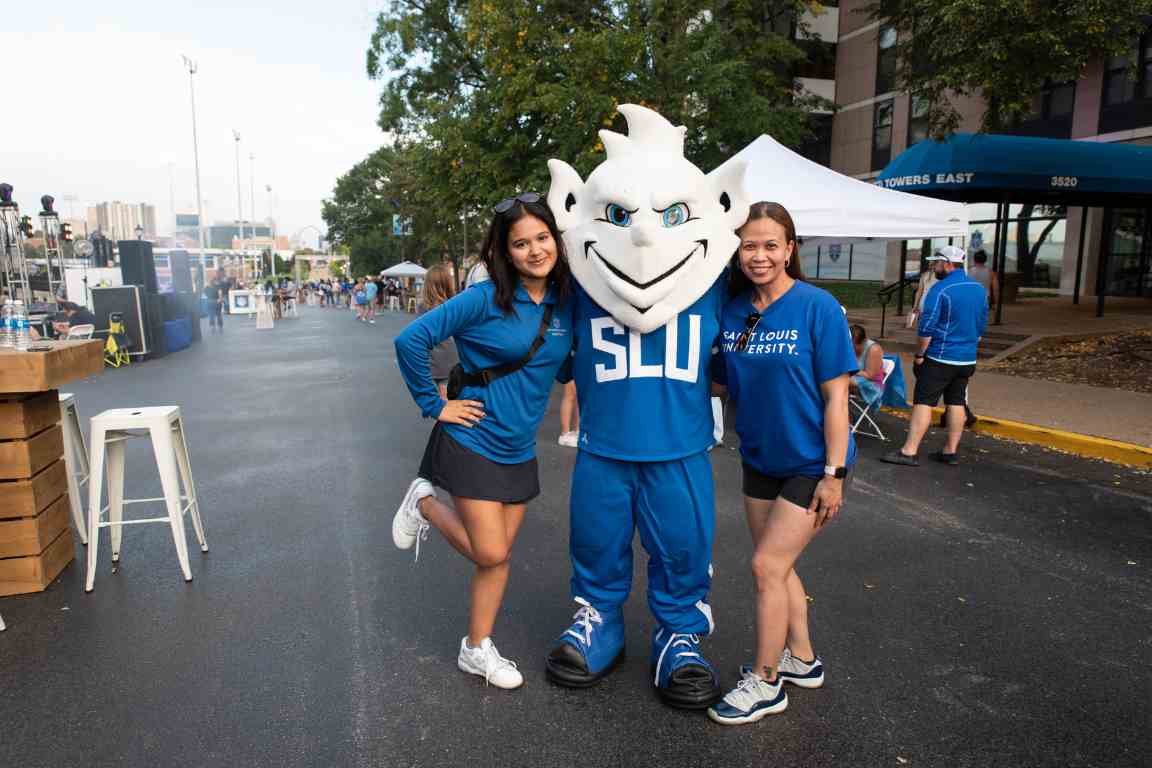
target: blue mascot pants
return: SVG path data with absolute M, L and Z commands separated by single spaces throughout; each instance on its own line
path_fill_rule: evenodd
M 715 505 L 711 463 L 707 451 L 683 459 L 661 462 L 626 462 L 602 457 L 580 450 L 574 471 L 570 507 L 570 546 L 573 565 L 572 595 L 583 598 L 603 613 L 619 610 L 630 592 L 633 567 L 632 542 L 636 528 L 648 556 L 648 602 L 653 615 L 662 626 L 674 632 L 708 634 L 712 631 L 711 609 L 707 604 L 715 523 Z

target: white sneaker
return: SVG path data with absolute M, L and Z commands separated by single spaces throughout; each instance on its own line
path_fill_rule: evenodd
M 791 654 L 790 650 L 786 648 L 781 657 L 778 668 L 778 676 L 785 682 L 804 688 L 812 689 L 822 687 L 824 680 L 824 668 L 822 662 L 818 656 L 810 663 L 802 661 Z
M 745 724 L 755 722 L 771 714 L 777 714 L 787 709 L 788 703 L 787 696 L 783 689 L 783 680 L 778 676 L 776 683 L 769 683 L 749 670 L 735 688 L 714 705 L 708 709 L 708 716 L 715 722 L 727 725 Z
M 458 666 L 462 671 L 484 677 L 487 683 L 505 689 L 514 689 L 522 686 L 523 678 L 515 663 L 501 656 L 490 638 L 485 638 L 477 648 L 469 647 L 466 636 L 462 638 L 458 661 Z
M 416 559 L 418 562 L 419 550 L 419 540 L 426 539 L 430 525 L 420 512 L 418 504 L 421 499 L 428 496 L 435 496 L 435 492 L 428 480 L 418 477 L 410 485 L 403 500 L 394 516 L 392 530 L 394 543 L 400 550 L 409 550 L 416 544 Z
M 575 431 L 571 431 L 567 432 L 561 433 L 558 439 L 558 444 L 567 447 L 578 447 L 579 433 Z

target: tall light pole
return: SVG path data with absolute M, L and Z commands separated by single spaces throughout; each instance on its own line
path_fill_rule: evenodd
M 276 235 L 275 222 L 272 201 L 272 187 L 265 184 L 268 195 L 268 217 L 270 224 L 270 231 L 272 244 L 270 250 L 271 276 L 275 281 L 276 275 L 276 266 L 275 262 L 276 256 Z
M 253 220 L 251 229 L 252 233 L 252 238 L 256 240 L 255 223 L 257 219 L 256 214 L 254 186 L 254 153 L 250 153 L 250 209 Z M 262 273 L 262 255 L 256 257 L 260 259 L 260 268 L 258 271 Z
M 205 260 L 205 233 L 203 217 L 203 208 L 201 194 L 200 173 L 198 155 L 198 145 L 193 75 L 197 73 L 197 64 L 186 56 L 181 56 L 189 72 L 190 82 L 192 126 L 194 150 L 195 180 L 196 186 L 198 233 L 199 238 L 199 257 L 201 265 L 206 267 Z
M 245 254 L 246 250 L 244 240 L 244 230 L 242 212 L 242 191 L 240 171 L 240 141 L 241 137 L 238 131 L 233 129 L 235 144 L 236 170 L 238 213 L 238 238 L 240 242 L 241 254 L 241 276 L 243 276 L 245 261 Z

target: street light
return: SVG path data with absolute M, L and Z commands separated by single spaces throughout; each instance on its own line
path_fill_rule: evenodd
M 189 72 L 191 101 L 192 111 L 191 110 L 194 150 L 194 158 L 196 185 L 198 234 L 199 244 L 199 256 L 201 265 L 206 267 L 205 260 L 205 234 L 203 218 L 203 207 L 201 195 L 200 174 L 198 155 L 198 144 L 194 88 L 194 76 L 198 69 L 196 63 L 182 54 L 183 61 Z
M 137 240 L 142 240 L 143 235 L 145 231 L 141 225 L 137 225 L 134 230 L 135 234 L 136 234 Z
M 238 238 L 240 242 L 241 256 L 241 274 L 243 274 L 245 248 L 244 237 L 244 231 L 242 211 L 242 191 L 240 171 L 240 141 L 241 137 L 238 131 L 233 129 L 235 144 L 236 168 L 237 193 L 238 209 Z

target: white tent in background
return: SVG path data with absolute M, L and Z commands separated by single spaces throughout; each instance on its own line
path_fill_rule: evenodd
M 427 270 L 419 265 L 408 261 L 404 261 L 380 272 L 380 277 L 391 277 L 404 278 L 423 277 Z
M 815 163 L 788 149 L 767 135 L 763 135 L 724 164 L 740 158 L 748 163 L 744 186 L 751 202 L 763 200 L 778 202 L 788 209 L 794 220 L 798 236 L 808 239 L 818 238 L 831 242 L 847 242 L 866 238 L 880 240 L 910 240 L 939 237 L 965 238 L 968 234 L 968 215 L 963 204 L 886 189 L 847 176 Z

